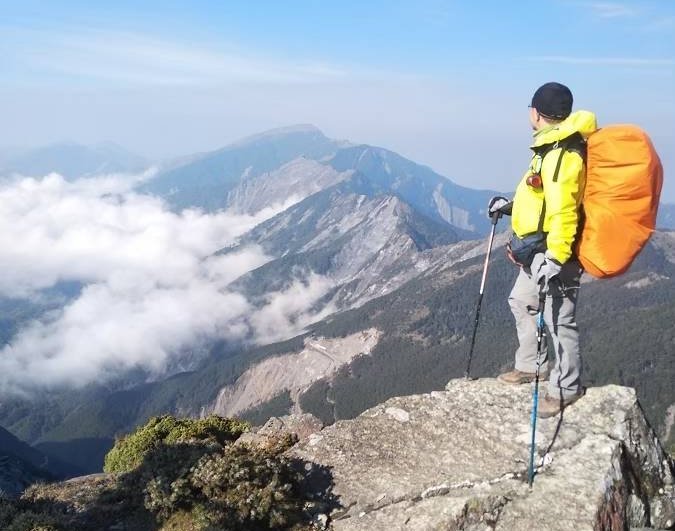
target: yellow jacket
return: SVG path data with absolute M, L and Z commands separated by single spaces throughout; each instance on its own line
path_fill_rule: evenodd
M 547 233 L 547 250 L 559 263 L 564 263 L 571 257 L 579 220 L 579 208 L 585 184 L 585 167 L 583 157 L 576 151 L 565 151 L 560 164 L 557 180 L 553 181 L 554 174 L 562 148 L 557 146 L 558 142 L 565 139 L 578 132 L 585 138 L 597 129 L 594 113 L 586 111 L 576 111 L 562 122 L 538 131 L 534 133 L 534 142 L 531 148 L 534 152 L 529 168 L 517 187 L 514 198 L 512 213 L 512 227 L 515 234 L 520 237 L 537 232 L 543 205 L 545 200 L 545 211 L 543 231 Z M 527 184 L 527 178 L 533 174 L 540 174 L 544 189 L 535 188 Z

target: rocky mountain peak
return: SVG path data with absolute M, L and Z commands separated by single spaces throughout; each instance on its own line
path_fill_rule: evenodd
M 633 389 L 612 385 L 589 389 L 585 397 L 556 417 L 537 422 L 538 469 L 532 489 L 527 483 L 530 430 L 531 386 L 505 386 L 493 379 L 472 380 L 452 380 L 443 391 L 394 398 L 366 411 L 353 420 L 340 421 L 303 440 L 291 452 L 295 457 L 330 469 L 339 506 L 330 515 L 335 530 L 447 529 L 546 530 L 616 530 L 648 526 L 671 529 L 675 522 L 675 494 L 673 488 L 673 466 L 644 416 Z
M 313 136 L 326 138 L 322 131 L 312 124 L 297 124 L 293 125 L 287 126 L 272 129 L 246 137 L 233 143 L 228 146 L 230 148 L 237 148 L 258 143 L 264 141 L 268 141 L 291 136 Z

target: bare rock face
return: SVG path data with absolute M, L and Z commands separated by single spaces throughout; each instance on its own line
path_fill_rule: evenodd
M 280 417 L 272 417 L 256 432 L 261 435 L 272 436 L 277 436 L 289 433 L 297 437 L 299 441 L 305 440 L 310 436 L 318 432 L 324 427 L 322 421 L 313 415 L 305 413 L 301 414 L 288 415 Z
M 302 351 L 271 357 L 249 367 L 233 384 L 222 388 L 213 404 L 203 410 L 203 415 L 213 413 L 224 416 L 234 416 L 258 405 L 285 391 L 290 391 L 294 411 L 301 411 L 298 404 L 299 396 L 320 378 L 333 374 L 360 354 L 369 354 L 379 341 L 381 334 L 377 329 L 372 328 L 345 337 L 335 338 L 306 338 Z
M 322 422 L 316 416 L 306 413 L 302 414 L 293 414 L 280 417 L 272 417 L 262 426 L 255 428 L 250 432 L 244 433 L 237 440 L 235 444 L 263 444 L 270 439 L 277 438 L 281 436 L 288 435 L 294 436 L 296 440 L 301 442 L 307 439 L 312 435 L 319 432 L 324 426 Z
M 675 496 L 673 488 L 673 467 L 644 416 L 632 389 L 615 386 L 588 389 L 587 395 L 557 417 L 537 421 L 537 472 L 532 489 L 527 484 L 530 432 L 531 386 L 506 386 L 492 379 L 474 381 L 453 380 L 443 392 L 393 398 L 350 421 L 341 421 L 314 434 L 291 449 L 292 455 L 330 469 L 339 506 L 330 513 L 332 527 L 338 530 L 481 530 L 622 531 L 631 527 L 652 527 L 666 529 L 675 528 Z
M 248 177 L 248 171 L 244 173 L 238 185 L 232 190 L 228 192 L 226 203 L 234 212 L 253 214 L 265 208 L 281 203 L 288 203 L 290 198 L 297 202 L 312 194 L 331 186 L 350 176 L 352 172 L 339 173 L 330 166 L 301 156 L 281 166 L 277 169 L 254 177 Z

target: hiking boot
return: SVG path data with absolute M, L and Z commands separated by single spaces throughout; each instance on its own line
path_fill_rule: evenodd
M 514 370 L 498 375 L 497 380 L 506 384 L 517 385 L 531 382 L 535 380 L 536 373 L 525 372 L 514 369 Z M 540 370 L 539 379 L 543 380 L 548 376 L 548 371 Z
M 539 402 L 537 416 L 540 418 L 547 418 L 552 417 L 561 412 L 561 410 L 575 402 L 585 394 L 585 390 L 583 387 L 580 392 L 567 398 L 561 400 L 560 397 L 553 397 L 548 394 Z

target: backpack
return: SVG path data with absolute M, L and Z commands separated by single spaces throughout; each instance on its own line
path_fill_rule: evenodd
M 576 253 L 584 270 L 597 278 L 607 278 L 619 275 L 627 270 L 654 231 L 663 179 L 663 169 L 659 158 L 647 134 L 635 125 L 613 125 L 598 130 L 588 137 L 586 153 L 587 175 L 582 205 L 583 211 L 581 230 L 577 240 Z

